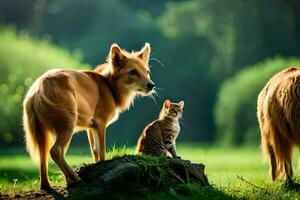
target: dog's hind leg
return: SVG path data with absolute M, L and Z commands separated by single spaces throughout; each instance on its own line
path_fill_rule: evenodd
M 50 154 L 55 163 L 57 164 L 64 174 L 66 179 L 67 185 L 70 185 L 75 183 L 81 180 L 79 176 L 75 173 L 67 163 L 64 158 L 64 154 L 71 140 L 73 132 L 73 127 L 69 127 L 69 128 L 62 129 L 60 130 L 56 130 L 56 139 L 55 143 L 51 149 Z

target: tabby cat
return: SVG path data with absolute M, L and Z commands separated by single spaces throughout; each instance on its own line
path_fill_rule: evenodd
M 152 122 L 146 126 L 139 138 L 137 144 L 136 153 L 140 153 L 153 155 L 160 156 L 166 156 L 176 158 L 180 158 L 176 153 L 176 139 L 180 131 L 179 120 L 182 116 L 183 113 L 184 101 L 180 101 L 179 103 L 173 103 L 169 100 L 166 100 L 164 103 L 158 119 Z

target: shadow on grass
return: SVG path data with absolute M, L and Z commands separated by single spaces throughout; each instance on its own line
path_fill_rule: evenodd
M 5 168 L 0 170 L 0 179 L 2 180 L 6 180 L 10 182 L 11 181 L 13 182 L 14 179 L 17 179 L 18 183 L 20 181 L 26 181 L 38 178 L 39 177 L 39 173 L 37 169 L 27 169 L 13 168 L 5 169 Z
M 286 181 L 285 181 L 282 186 L 283 189 L 287 191 L 294 191 L 299 193 L 300 191 L 300 184 L 296 182 L 298 182 L 299 181 L 290 179 Z
M 184 184 L 182 185 L 178 185 L 178 186 L 174 188 L 170 188 L 169 192 L 164 192 L 152 194 L 149 194 L 148 197 L 150 199 L 160 200 L 161 199 L 163 200 L 168 199 L 172 200 L 177 199 L 208 199 L 212 200 L 217 199 L 223 199 L 227 200 L 236 199 L 238 198 L 229 195 L 220 190 L 213 186 L 198 187 L 200 186 L 196 184 Z
M 73 200 L 82 199 L 98 199 L 100 195 L 105 199 L 144 199 L 165 200 L 169 200 L 167 199 L 173 200 L 178 199 L 182 200 L 187 199 L 207 199 L 214 200 L 221 199 L 230 200 L 238 198 L 229 195 L 212 186 L 199 186 L 199 184 L 190 184 L 182 184 L 175 187 L 171 187 L 168 191 L 152 191 L 147 188 L 134 191 L 129 188 L 127 193 L 118 192 L 117 187 L 113 189 L 114 188 L 108 189 L 112 191 L 116 190 L 115 192 L 101 193 L 102 189 L 106 190 L 104 186 L 104 188 L 99 187 L 98 190 L 95 190 L 95 187 L 88 187 L 82 186 L 84 187 L 71 188 L 67 189 L 68 192 L 67 199 L 75 199 Z M 59 193 L 57 193 L 56 196 L 57 199 L 64 199 L 66 198 Z
M 57 200 L 62 200 L 69 199 L 63 195 L 60 191 L 57 191 L 53 189 L 49 189 L 48 191 L 47 189 L 47 193 L 50 195 L 52 195 L 51 199 L 52 197 Z

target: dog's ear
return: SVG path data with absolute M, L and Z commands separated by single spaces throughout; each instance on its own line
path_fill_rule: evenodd
M 113 66 L 113 67 L 117 68 L 121 68 L 124 64 L 124 62 L 126 59 L 126 57 L 122 52 L 121 48 L 115 43 L 114 42 L 111 46 L 110 51 L 110 61 Z
M 139 51 L 139 53 L 138 57 L 141 59 L 148 65 L 149 60 L 151 51 L 150 45 L 149 43 L 145 43 L 144 47 Z

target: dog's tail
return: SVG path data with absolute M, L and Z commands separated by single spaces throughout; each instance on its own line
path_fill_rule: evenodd
M 23 123 L 25 134 L 25 138 L 27 150 L 29 153 L 32 159 L 35 163 L 47 162 L 49 151 L 51 145 L 50 141 L 50 134 L 38 118 L 38 111 L 43 105 L 42 98 L 45 96 L 40 94 L 44 92 L 38 87 L 43 87 L 42 84 L 35 83 L 32 87 L 27 94 L 23 103 Z

